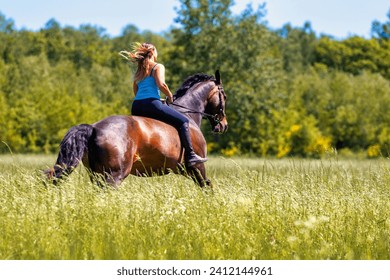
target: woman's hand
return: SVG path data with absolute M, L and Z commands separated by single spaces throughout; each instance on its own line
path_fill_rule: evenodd
M 173 96 L 171 95 L 169 96 L 167 96 L 166 99 L 166 103 L 169 104 L 173 103 Z

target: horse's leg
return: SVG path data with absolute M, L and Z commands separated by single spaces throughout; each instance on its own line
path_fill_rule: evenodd
M 117 186 L 119 186 L 124 179 L 123 172 L 122 170 L 114 170 L 116 171 L 111 170 L 110 172 L 105 172 L 105 181 L 110 185 L 115 188 L 117 188 Z
M 90 159 L 88 153 L 86 153 L 82 159 L 82 162 L 89 176 L 91 182 L 95 184 L 99 184 L 96 179 L 95 173 L 92 169 L 90 165 Z
M 104 183 L 105 183 L 115 188 L 117 188 L 127 176 L 122 169 L 111 169 L 104 166 L 102 166 L 97 170 L 89 169 L 90 175 L 90 181 L 94 183 L 101 187 L 104 187 Z
M 201 163 L 191 167 L 187 167 L 187 171 L 190 176 L 194 181 L 196 183 L 202 188 L 206 186 L 212 187 L 211 182 L 206 176 L 205 164 Z
M 106 183 L 111 186 L 115 188 L 129 175 L 133 163 L 132 160 L 132 153 L 130 152 L 128 153 L 129 157 L 122 157 L 118 151 L 117 147 L 105 143 L 100 145 L 94 145 L 89 152 L 88 160 L 88 164 L 90 172 L 91 181 L 102 187 Z
M 104 168 L 102 165 L 99 160 L 99 157 L 95 156 L 93 156 L 93 154 L 90 149 L 90 152 L 89 150 L 90 155 L 85 156 L 82 161 L 83 161 L 83 164 L 87 171 L 91 182 L 101 188 L 104 188 L 105 184 L 107 181 L 106 175 L 104 171 L 103 172 Z M 112 182 L 108 184 L 112 185 Z

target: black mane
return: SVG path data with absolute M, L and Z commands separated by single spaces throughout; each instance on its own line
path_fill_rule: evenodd
M 200 73 L 199 73 L 191 76 L 186 79 L 181 86 L 176 92 L 174 95 L 175 99 L 183 96 L 191 87 L 197 83 L 201 82 L 210 81 L 216 81 L 216 79 L 212 76 L 206 74 Z

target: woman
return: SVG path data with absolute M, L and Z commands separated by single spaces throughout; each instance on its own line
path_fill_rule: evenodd
M 169 88 L 165 82 L 165 67 L 161 64 L 156 63 L 158 54 L 155 46 L 149 43 L 135 43 L 131 52 L 123 51 L 120 54 L 138 66 L 134 77 L 133 88 L 135 96 L 131 111 L 133 115 L 147 117 L 162 121 L 173 126 L 178 130 L 180 139 L 185 151 L 185 157 L 186 165 L 190 166 L 207 161 L 207 158 L 203 158 L 199 156 L 194 152 L 190 136 L 189 126 L 189 122 L 188 118 L 170 107 L 162 103 L 160 99 L 160 90 L 167 96 L 167 102 L 173 103 L 173 96 Z

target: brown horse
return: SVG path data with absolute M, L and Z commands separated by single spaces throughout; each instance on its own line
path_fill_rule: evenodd
M 83 124 L 71 128 L 64 137 L 60 146 L 60 151 L 55 166 L 51 169 L 45 172 L 49 179 L 55 180 L 70 174 L 80 161 L 90 170 L 91 179 L 95 178 L 93 174 L 101 174 L 107 183 L 117 187 L 129 174 L 139 176 L 147 176 L 167 174 L 171 172 L 188 175 L 202 187 L 206 184 L 211 185 L 206 176 L 205 165 L 201 163 L 191 167 L 184 165 L 184 155 L 177 130 L 173 127 L 160 121 L 144 117 L 119 115 L 108 117 L 91 125 Z M 187 116 L 190 120 L 190 132 L 195 152 L 202 157 L 206 157 L 206 141 L 200 129 L 202 117 L 208 118 L 214 133 L 225 133 L 228 126 L 225 111 L 226 94 L 223 89 L 218 69 L 214 77 L 203 74 L 197 74 L 188 78 L 174 96 L 174 102 L 170 105 Z

